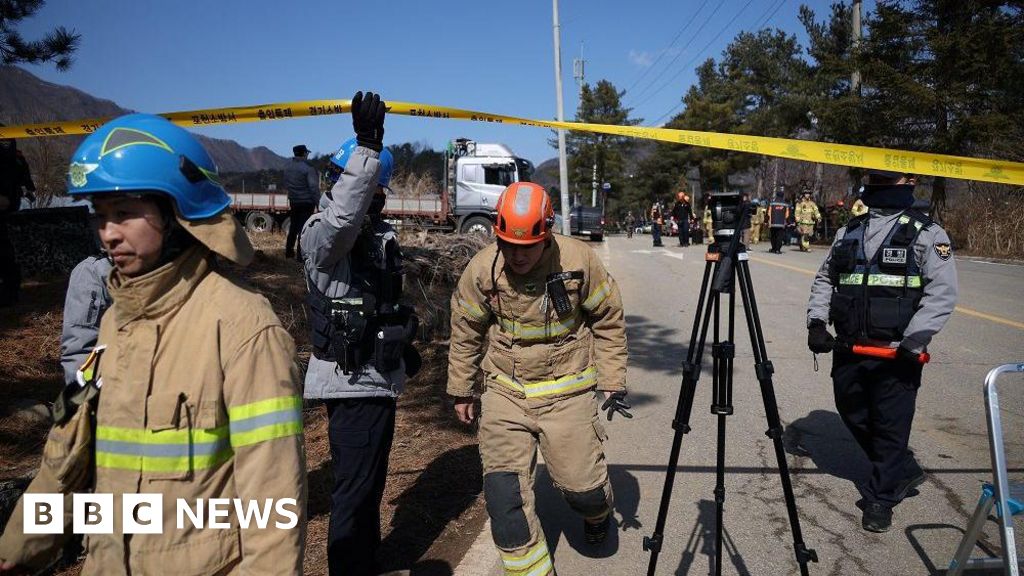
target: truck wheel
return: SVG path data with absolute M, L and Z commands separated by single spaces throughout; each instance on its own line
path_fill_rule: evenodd
M 472 216 L 464 221 L 461 228 L 461 233 L 466 234 L 474 233 L 483 234 L 489 237 L 493 234 L 493 224 L 490 219 L 482 216 Z
M 596 242 L 602 242 L 603 240 L 603 233 L 598 233 L 600 234 L 591 234 L 590 236 L 590 240 Z
M 246 216 L 245 223 L 246 230 L 252 233 L 260 233 L 269 232 L 273 225 L 273 218 L 268 214 L 261 211 L 255 211 L 250 213 Z
M 290 217 L 286 217 L 279 225 L 280 232 L 285 235 L 289 233 L 291 221 L 290 223 Z

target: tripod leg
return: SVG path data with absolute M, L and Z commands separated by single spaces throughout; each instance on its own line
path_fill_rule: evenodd
M 808 562 L 818 562 L 817 553 L 804 543 L 789 471 L 782 440 L 782 429 L 772 378 L 774 368 L 767 356 L 748 263 L 744 257 L 739 260 L 739 282 L 755 363 L 755 370 L 761 389 L 768 427 L 766 434 L 773 442 L 790 525 L 793 536 L 795 556 L 799 565 L 801 575 L 808 576 Z
M 701 359 L 712 309 L 717 298 L 708 298 L 708 287 L 713 263 L 708 261 L 705 266 L 699 299 L 686 360 L 683 364 L 683 373 L 682 384 L 672 425 L 674 433 L 658 515 L 653 535 L 644 538 L 643 549 L 652 552 L 648 568 L 648 576 L 654 575 L 660 551 L 681 447 L 682 436 L 692 430 L 689 425 L 697 382 L 700 377 Z

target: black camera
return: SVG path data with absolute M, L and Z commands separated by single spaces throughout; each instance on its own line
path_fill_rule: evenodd
M 709 200 L 711 208 L 713 233 L 716 241 L 725 242 L 731 239 L 737 227 L 737 223 L 741 215 L 745 215 L 739 230 L 750 228 L 750 214 L 742 214 L 743 200 L 740 192 L 712 192 Z

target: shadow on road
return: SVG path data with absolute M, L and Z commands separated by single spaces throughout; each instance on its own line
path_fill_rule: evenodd
M 571 548 L 584 556 L 594 558 L 605 558 L 613 556 L 619 549 L 619 531 L 625 531 L 630 529 L 639 530 L 642 526 L 638 518 L 638 511 L 640 495 L 639 483 L 635 476 L 619 465 L 608 465 L 608 472 L 615 498 L 615 516 L 622 516 L 620 521 L 617 517 L 618 529 L 610 529 L 607 539 L 603 544 L 596 546 L 586 543 L 583 533 L 582 519 L 571 510 L 564 500 L 559 490 L 554 486 L 544 465 L 538 465 L 535 484 L 536 508 L 550 552 L 554 555 L 560 539 L 563 533 Z
M 692 566 L 698 554 L 706 556 L 708 561 L 708 574 L 715 574 L 715 531 L 716 519 L 715 502 L 710 500 L 701 500 L 697 502 L 698 512 L 697 520 L 687 539 L 679 566 L 676 572 L 677 576 L 689 574 Z M 738 576 L 749 576 L 750 572 L 742 558 L 735 543 L 729 534 L 728 530 L 723 527 L 722 536 L 723 554 L 733 566 Z
M 867 482 L 870 475 L 870 462 L 850 433 L 837 413 L 823 410 L 815 410 L 785 426 L 783 441 L 786 452 L 792 455 L 811 459 L 820 472 L 858 484 Z

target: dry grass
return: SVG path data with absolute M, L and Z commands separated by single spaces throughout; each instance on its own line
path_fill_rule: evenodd
M 1024 188 L 980 182 L 969 182 L 969 193 L 965 195 L 955 204 L 949 207 L 943 223 L 958 250 L 977 255 L 993 257 L 1020 259 L 1024 258 Z
M 473 431 L 458 424 L 445 398 L 449 298 L 463 269 L 482 242 L 457 236 L 420 233 L 402 236 L 408 269 L 406 296 L 421 317 L 421 349 L 424 359 L 423 371 L 410 381 L 400 401 L 387 485 L 381 511 L 384 540 L 379 558 L 381 570 L 409 570 L 416 575 L 450 574 L 485 517 L 479 497 L 482 487 L 482 471 Z M 24 302 L 0 320 L 4 336 L 0 352 L 6 370 L 0 372 L 0 398 L 5 406 L 20 398 L 51 401 L 62 386 L 58 342 L 66 277 L 30 283 Z M 240 278 L 265 295 L 297 343 L 300 364 L 307 364 L 310 350 L 303 299 L 306 291 L 300 264 L 283 256 L 284 237 L 278 234 L 263 234 L 252 237 L 257 253 L 254 263 L 245 269 L 225 264 L 225 271 Z M 305 409 L 305 439 L 310 487 L 308 509 L 309 517 L 305 571 L 312 576 L 327 574 L 326 547 L 332 478 L 326 412 L 315 403 Z M 21 477 L 37 466 L 46 426 L 19 426 L 5 418 L 0 423 L 0 480 Z M 77 564 L 59 574 L 77 574 Z

